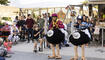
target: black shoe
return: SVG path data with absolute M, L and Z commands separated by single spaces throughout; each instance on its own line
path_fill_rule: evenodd
M 65 44 L 65 47 L 69 47 L 69 44 Z
M 38 51 L 36 50 L 32 50 L 36 53 Z
M 44 49 L 39 47 L 39 51 L 42 52 L 43 50 Z

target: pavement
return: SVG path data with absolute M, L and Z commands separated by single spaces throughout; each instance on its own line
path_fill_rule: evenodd
M 57 60 L 55 59 L 48 59 L 48 57 L 46 56 L 51 55 L 51 49 L 45 48 L 43 52 L 34 53 L 33 50 L 33 45 L 35 44 L 31 43 L 22 42 L 12 47 L 12 52 L 13 50 L 14 54 L 10 54 L 13 56 L 10 58 L 6 58 L 6 60 Z M 99 47 L 85 47 L 85 55 L 87 60 L 105 60 L 105 48 Z M 74 55 L 74 49 L 72 45 L 70 46 L 72 47 L 62 47 L 61 52 L 62 59 L 58 59 L 61 60 L 70 60 L 70 57 L 71 59 Z M 81 53 L 81 47 L 78 47 L 78 52 L 79 50 L 78 54 L 79 52 L 79 60 L 82 60 L 80 59 Z

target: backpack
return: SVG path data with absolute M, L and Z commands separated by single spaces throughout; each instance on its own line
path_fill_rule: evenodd
M 7 55 L 7 51 L 4 47 L 0 47 L 0 56 L 3 57 Z

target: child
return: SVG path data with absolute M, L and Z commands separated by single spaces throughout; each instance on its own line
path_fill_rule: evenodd
M 39 40 L 39 36 L 40 32 L 38 26 L 39 25 L 34 25 L 33 34 L 34 35 L 33 38 L 35 40 L 34 43 L 34 52 L 37 52 L 37 43 L 40 42 L 39 52 L 40 51 L 42 51 L 42 46 L 41 48 L 42 44 L 42 39 L 40 38 Z
M 13 25 L 11 29 L 11 33 L 8 38 L 10 41 L 11 39 L 13 43 L 17 43 L 18 39 L 19 41 L 19 36 L 18 35 L 19 31 L 17 27 Z
M 3 44 L 5 48 L 6 48 L 8 53 L 11 53 L 12 42 L 7 39 L 6 39 L 4 43 Z

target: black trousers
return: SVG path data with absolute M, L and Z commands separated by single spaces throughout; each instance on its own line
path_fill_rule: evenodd
M 27 30 L 28 36 L 28 42 L 30 42 L 30 40 L 34 41 L 33 38 L 33 29 L 32 28 L 28 28 Z

